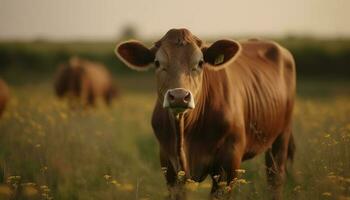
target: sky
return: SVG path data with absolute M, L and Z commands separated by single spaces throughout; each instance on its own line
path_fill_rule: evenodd
M 108 40 L 118 38 L 123 29 L 128 26 L 134 26 L 139 37 L 157 37 L 162 35 L 171 28 L 188 28 L 191 32 L 200 37 L 219 37 L 240 35 L 259 36 L 271 36 L 304 35 L 322 37 L 350 37 L 350 0 L 238 0 L 159 0 L 34 0 L 0 0 L 0 40 L 31 40 L 40 39 L 63 40 Z

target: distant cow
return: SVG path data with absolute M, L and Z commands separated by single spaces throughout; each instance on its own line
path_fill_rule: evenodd
M 0 81 L 0 118 L 2 114 L 5 109 L 7 103 L 9 98 L 9 90 L 7 85 L 1 78 Z
M 107 70 L 102 64 L 89 61 L 75 57 L 72 57 L 67 64 L 62 64 L 59 66 L 54 85 L 55 87 L 55 91 L 58 97 L 62 97 L 66 96 L 75 98 L 80 100 L 85 105 L 91 106 L 95 105 L 97 99 L 102 98 L 109 105 L 113 97 L 116 97 L 117 91 L 115 87 L 112 82 L 112 79 L 110 74 Z
M 136 41 L 129 41 L 119 44 L 116 49 L 117 56 L 130 68 L 141 71 L 146 70 L 154 66 L 157 83 L 158 95 L 152 118 L 152 125 L 160 146 L 160 156 L 161 166 L 167 169 L 166 178 L 171 197 L 175 199 L 181 199 L 185 197 L 185 193 L 181 188 L 184 184 L 176 178 L 178 174 L 184 174 L 184 180 L 189 179 L 200 182 L 210 175 L 213 180 L 211 194 L 215 199 L 221 192 L 217 183 L 224 181 L 227 185 L 226 189 L 230 190 L 231 186 L 240 171 L 241 162 L 264 152 L 265 156 L 268 181 L 273 191 L 273 199 L 281 199 L 287 159 L 293 157 L 295 148 L 292 133 L 292 114 L 295 94 L 296 76 L 294 60 L 290 52 L 275 42 L 256 40 L 241 41 L 225 40 L 219 40 L 208 46 L 185 29 L 172 29 L 150 49 Z

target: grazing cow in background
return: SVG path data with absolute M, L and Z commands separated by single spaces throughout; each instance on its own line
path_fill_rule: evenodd
M 4 111 L 9 98 L 9 89 L 6 83 L 1 79 L 0 80 L 0 118 L 2 115 L 3 111 Z
M 59 66 L 54 85 L 57 96 L 60 97 L 68 96 L 69 97 L 78 99 L 85 105 L 90 106 L 94 106 L 98 98 L 103 98 L 105 102 L 108 106 L 110 104 L 112 99 L 117 96 L 117 91 L 115 86 L 113 85 L 111 76 L 107 69 L 102 64 L 93 62 L 76 57 L 72 57 L 68 63 L 62 64 Z
M 225 182 L 230 189 L 240 170 L 241 161 L 250 159 L 259 154 L 265 152 L 267 178 L 272 190 L 273 199 L 281 199 L 287 160 L 293 158 L 295 148 L 292 133 L 292 115 L 296 83 L 296 76 L 294 60 L 290 52 L 275 42 L 256 40 L 241 41 L 225 40 L 219 40 L 208 46 L 186 29 L 172 29 L 152 47 L 148 48 L 136 41 L 129 41 L 119 44 L 115 51 L 117 55 L 126 65 L 135 70 L 144 71 L 154 66 L 158 92 L 158 98 L 153 112 L 152 123 L 153 128 L 160 145 L 160 158 L 161 166 L 167 169 L 166 178 L 170 194 L 173 199 L 185 199 L 185 193 L 181 188 L 184 183 L 176 179 L 179 172 L 185 176 L 184 180 L 189 179 L 200 182 L 210 175 L 213 180 L 211 193 L 213 198 L 218 198 L 220 191 L 218 182 Z

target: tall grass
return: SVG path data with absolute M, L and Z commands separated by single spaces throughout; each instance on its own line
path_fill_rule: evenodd
M 150 92 L 153 87 L 151 80 L 139 77 L 120 78 L 120 86 L 124 88 L 121 99 L 115 101 L 112 107 L 99 106 L 95 109 L 83 110 L 79 109 L 71 110 L 66 103 L 55 98 L 52 92 L 50 82 L 42 82 L 32 85 L 11 86 L 12 98 L 4 116 L 0 120 L 0 199 L 123 199 L 163 199 L 167 193 L 166 186 L 158 160 L 158 147 L 150 125 L 150 118 L 156 94 Z M 339 87 L 326 86 L 317 84 L 313 86 L 305 81 L 300 89 L 302 95 L 298 97 L 294 117 L 294 132 L 297 148 L 294 165 L 290 166 L 285 192 L 286 199 L 350 199 L 350 98 L 348 86 L 339 91 Z M 247 171 L 242 178 L 248 182 L 235 187 L 235 199 L 267 199 L 268 195 L 263 154 L 254 159 L 246 162 L 241 167 Z M 204 199 L 208 197 L 210 185 L 208 179 L 205 183 L 189 185 L 190 199 Z M 318 93 L 327 92 L 321 99 L 308 92 L 318 86 Z

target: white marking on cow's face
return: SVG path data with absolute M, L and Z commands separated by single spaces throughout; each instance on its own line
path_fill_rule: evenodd
M 192 98 L 191 99 L 188 106 L 190 109 L 194 109 L 195 108 L 195 104 L 193 94 L 192 95 L 191 91 L 189 91 L 191 95 Z
M 163 108 L 168 108 L 170 106 L 169 103 L 168 98 L 166 98 L 168 94 L 169 90 L 167 90 L 165 94 L 163 100 L 164 98 L 163 103 Z

